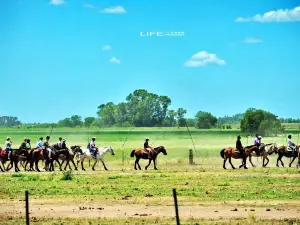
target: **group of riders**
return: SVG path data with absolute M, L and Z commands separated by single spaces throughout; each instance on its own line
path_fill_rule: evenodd
M 48 157 L 51 161 L 51 150 L 49 140 L 50 142 L 50 136 L 47 136 L 44 141 L 43 137 L 40 137 L 36 144 L 35 150 L 38 151 L 43 151 L 43 150 L 48 152 Z M 98 152 L 98 148 L 96 145 L 96 137 L 92 137 L 91 141 L 88 143 L 87 147 L 90 151 L 91 155 L 96 158 Z M 5 143 L 5 150 L 8 155 L 8 159 L 10 156 L 12 149 L 12 141 L 10 137 L 7 137 Z M 59 140 L 55 146 L 56 149 L 58 150 L 67 148 L 66 144 L 66 140 L 59 136 Z M 30 139 L 26 138 L 25 138 L 22 143 L 19 149 L 23 149 L 28 150 L 33 149 L 31 146 Z M 152 156 L 152 149 L 149 144 L 149 138 L 146 138 L 144 145 L 144 149 L 147 153 L 150 160 Z
M 262 154 L 263 148 L 262 149 L 263 146 L 261 142 L 262 137 L 257 134 L 256 135 L 254 142 L 254 144 L 257 148 L 256 153 L 259 157 Z M 288 135 L 288 140 L 287 147 L 288 145 L 288 150 L 292 151 L 293 156 L 296 152 L 296 145 L 292 140 L 292 136 L 290 135 Z M 244 147 L 243 146 L 241 142 L 241 136 L 238 136 L 237 138 L 236 145 L 236 149 L 238 150 L 240 154 L 244 155 L 245 153 Z
M 44 142 L 44 138 L 40 137 L 36 144 L 37 145 L 33 148 L 32 148 L 30 139 L 29 138 L 25 138 L 19 148 L 19 150 L 29 150 L 33 149 L 36 151 L 47 151 L 48 155 L 48 157 L 51 161 L 51 155 L 50 140 L 50 136 L 47 136 Z M 98 150 L 95 143 L 96 139 L 94 136 L 91 141 L 88 145 L 88 148 L 93 156 L 96 157 Z M 12 146 L 12 141 L 10 137 L 7 137 L 5 143 L 5 151 L 8 155 L 8 158 L 10 158 L 10 155 L 13 149 Z M 55 149 L 59 150 L 62 149 L 67 149 L 66 143 L 66 139 L 64 139 L 60 137 L 59 136 L 58 141 L 55 145 Z

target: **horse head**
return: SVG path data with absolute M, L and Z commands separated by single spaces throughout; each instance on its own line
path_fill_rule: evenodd
M 156 148 L 154 148 L 159 154 L 161 152 L 165 155 L 167 155 L 167 152 L 164 146 L 160 146 Z
M 110 145 L 108 148 L 107 146 L 107 152 L 109 152 L 113 155 L 115 155 L 114 150 Z

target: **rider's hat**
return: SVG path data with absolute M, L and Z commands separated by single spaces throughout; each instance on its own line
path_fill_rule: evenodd
M 258 139 L 262 139 L 262 137 L 260 136 L 258 136 Z
M 236 137 L 239 139 L 241 139 L 241 136 L 239 135 Z
M 59 137 L 59 139 L 62 139 L 62 137 Z
M 93 137 L 91 138 L 96 140 L 96 137 Z
M 147 136 L 145 140 L 149 140 L 149 138 Z
M 9 140 L 10 138 L 11 137 L 7 137 L 6 140 Z

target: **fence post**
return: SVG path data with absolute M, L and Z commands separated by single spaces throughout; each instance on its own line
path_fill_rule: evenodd
M 124 162 L 125 158 L 124 151 L 122 153 L 122 164 L 124 167 Z
M 26 189 L 25 194 L 25 200 L 26 214 L 26 225 L 29 225 L 30 224 L 29 215 L 29 201 L 28 196 L 28 192 Z
M 189 164 L 192 165 L 194 164 L 193 159 L 193 150 L 191 149 L 189 149 Z
M 178 210 L 177 195 L 175 187 L 173 190 L 173 194 L 175 206 L 176 220 L 176 224 L 179 225 L 180 225 L 179 214 Z

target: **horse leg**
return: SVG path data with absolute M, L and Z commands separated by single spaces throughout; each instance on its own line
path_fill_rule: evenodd
M 232 169 L 236 169 L 233 165 L 231 159 L 231 157 L 229 157 L 229 162 L 232 167 Z
M 36 171 L 40 172 L 39 168 L 38 167 L 38 160 L 35 160 L 35 165 Z
M 76 171 L 78 170 L 77 165 L 76 167 L 75 163 L 73 159 L 71 161 L 74 166 Z M 70 164 L 69 165 L 70 167 Z
M 6 171 L 10 171 L 8 170 L 12 169 L 13 165 L 13 162 L 11 160 L 6 168 Z
M 290 168 L 292 164 L 296 158 L 297 157 L 293 157 L 293 158 L 290 164 L 289 165 Z
M 149 166 L 150 166 L 152 159 L 149 159 L 149 163 L 148 164 L 145 168 L 146 171 Z
M 252 161 L 252 157 L 253 156 L 249 155 L 249 162 L 251 163 L 252 167 L 256 167 L 255 166 Z
M 156 166 L 156 156 L 153 160 L 154 165 L 154 169 L 157 170 L 158 170 Z
M 98 161 L 97 160 L 96 158 L 95 161 L 92 167 L 93 172 L 95 169 L 95 167 Z
M 223 167 L 223 169 L 227 169 L 226 168 L 225 164 L 226 165 L 227 158 L 228 157 L 224 156 Z
M 20 171 L 18 167 L 18 163 L 16 159 L 14 162 L 15 172 L 19 172 Z
M 137 167 L 136 167 L 138 163 L 138 158 L 136 158 L 135 163 L 134 169 L 137 170 Z
M 81 160 L 81 167 L 84 172 L 85 170 L 85 169 L 83 165 L 84 160 L 82 158 Z
M 279 159 L 282 165 L 283 168 L 284 166 L 284 164 L 282 160 L 283 156 L 284 155 L 280 155 L 280 158 Z
M 101 161 L 103 165 L 105 170 L 108 170 L 105 164 L 103 159 L 100 159 L 100 161 Z

